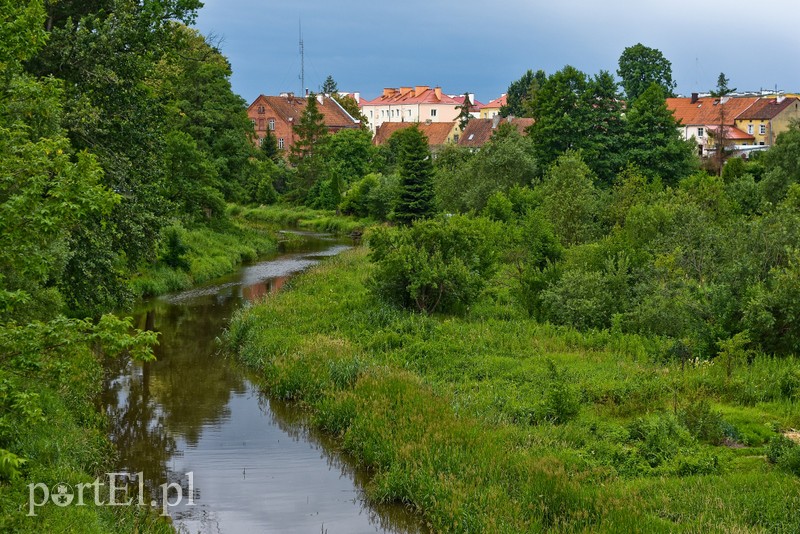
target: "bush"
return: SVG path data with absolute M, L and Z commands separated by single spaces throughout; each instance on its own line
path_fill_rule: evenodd
M 800 476 L 800 446 L 784 435 L 777 435 L 770 440 L 767 446 L 767 458 L 770 463 L 775 464 L 782 469 L 796 475 Z
M 378 266 L 370 282 L 373 291 L 382 298 L 393 304 L 427 313 L 462 311 L 476 300 L 487 280 L 495 270 L 497 254 L 494 245 L 498 226 L 487 220 L 456 216 L 427 221 L 416 221 L 411 228 L 378 229 L 370 236 L 371 258 Z

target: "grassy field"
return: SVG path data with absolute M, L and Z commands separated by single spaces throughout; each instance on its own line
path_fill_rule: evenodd
M 273 395 L 301 403 L 313 413 L 314 424 L 338 437 L 339 445 L 375 474 L 368 490 L 371 499 L 406 503 L 435 531 L 488 532 L 560 531 L 574 532 L 797 532 L 800 524 L 800 478 L 766 461 L 768 440 L 789 429 L 800 427 L 800 361 L 757 356 L 750 362 L 733 362 L 730 374 L 722 362 L 674 362 L 668 358 L 665 341 L 605 331 L 588 333 L 536 323 L 519 311 L 502 279 L 493 280 L 481 300 L 464 317 L 426 316 L 392 308 L 378 301 L 367 289 L 371 266 L 363 248 L 330 260 L 291 282 L 291 289 L 243 311 L 234 319 L 226 340 L 246 363 L 261 370 Z

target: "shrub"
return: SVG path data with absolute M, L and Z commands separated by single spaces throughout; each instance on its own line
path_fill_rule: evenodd
M 427 221 L 417 221 L 410 228 L 378 229 L 370 236 L 371 260 L 377 264 L 377 268 L 371 280 L 371 287 L 377 295 L 393 304 L 427 313 L 464 311 L 478 296 L 495 269 L 497 253 L 494 246 L 497 226 L 487 220 L 456 216 Z

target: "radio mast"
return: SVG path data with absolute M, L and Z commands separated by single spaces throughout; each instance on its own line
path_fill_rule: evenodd
M 302 25 L 300 19 L 299 24 L 299 49 L 301 60 L 301 70 L 300 74 L 301 86 L 301 90 L 300 94 L 305 96 L 305 85 L 304 62 L 304 43 L 302 35 Z

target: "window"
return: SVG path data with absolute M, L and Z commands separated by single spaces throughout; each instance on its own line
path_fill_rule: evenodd
M 747 133 L 752 135 L 754 131 L 754 127 L 753 124 L 749 124 L 747 129 Z
M 265 128 L 265 121 L 263 118 L 259 118 L 258 121 L 258 129 L 260 130 L 264 130 Z
M 269 130 L 274 131 L 275 129 L 275 120 L 274 118 L 270 118 L 268 122 L 269 126 Z
M 370 118 L 373 118 L 373 110 L 370 110 L 369 113 Z
M 263 146 L 264 140 L 266 139 L 262 138 L 259 138 L 258 141 L 259 146 Z
M 702 127 L 698 127 L 698 138 L 703 138 L 704 136 L 704 128 Z
M 278 148 L 282 150 L 284 149 L 284 138 L 279 138 L 278 141 Z
M 437 115 L 437 109 L 431 109 L 430 112 L 430 116 L 432 117 L 436 117 Z
M 265 112 L 265 108 L 263 105 L 259 105 L 257 109 L 258 114 L 264 114 Z
M 410 117 L 411 117 L 411 110 L 409 110 L 411 109 L 407 110 L 407 116 Z
M 765 124 L 761 124 L 759 127 L 759 133 L 762 135 L 766 134 L 766 126 Z

